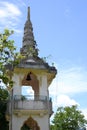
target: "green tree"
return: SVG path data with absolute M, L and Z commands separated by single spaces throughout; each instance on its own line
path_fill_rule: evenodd
M 11 77 L 12 77 L 14 67 L 17 65 L 22 57 L 19 53 L 16 52 L 16 47 L 14 45 L 14 41 L 9 39 L 10 37 L 13 33 L 14 32 L 7 29 L 5 29 L 3 33 L 0 33 L 0 130 L 8 130 L 8 122 L 7 122 L 5 117 L 7 106 L 7 102 L 9 95 L 9 87 L 11 91 L 11 89 L 13 85 L 13 82 Z M 3 89 L 1 82 L 2 81 L 3 81 L 5 86 L 6 87 L 8 88 L 6 89 L 7 90 Z
M 9 95 L 8 91 L 0 88 L 0 130 L 8 130 L 9 129 L 9 125 L 8 122 L 5 117 L 7 116 L 5 116 L 6 114 L 7 106 L 7 102 Z
M 11 88 L 13 85 L 13 81 L 11 80 L 12 72 L 12 71 L 14 68 L 19 62 L 22 57 L 19 53 L 16 52 L 16 47 L 14 45 L 14 40 L 11 40 L 9 39 L 10 37 L 13 33 L 14 32 L 7 29 L 5 29 L 3 33 L 0 33 L 0 80 L 1 78 L 6 85 L 10 84 L 9 85 Z
M 84 116 L 80 110 L 78 110 L 77 106 L 70 106 L 72 107 L 66 106 L 68 107 L 60 107 L 58 108 L 56 113 L 52 122 L 53 124 L 50 126 L 51 130 L 79 130 L 80 128 L 84 128 L 87 123 L 87 121 Z

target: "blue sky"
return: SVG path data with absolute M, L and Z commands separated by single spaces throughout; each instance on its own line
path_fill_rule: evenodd
M 48 57 L 47 60 L 50 64 L 54 62 L 54 63 L 58 70 L 58 73 L 56 77 L 50 86 L 50 95 L 53 99 L 54 103 L 53 102 L 54 110 L 55 111 L 57 107 L 63 105 L 63 106 L 68 105 L 78 104 L 79 108 L 82 110 L 86 117 L 87 119 L 87 100 L 86 102 L 87 96 L 87 0 L 43 0 L 45 1 L 37 0 L 4 0 L 0 0 L 0 32 L 1 32 L 6 28 L 8 28 L 14 30 L 14 34 L 11 38 L 15 40 L 15 45 L 17 46 L 17 50 L 19 51 L 22 45 L 22 40 L 23 36 L 24 26 L 27 16 L 27 7 L 30 6 L 31 12 L 31 19 L 33 26 L 34 35 L 40 51 L 39 52 L 40 57 Z

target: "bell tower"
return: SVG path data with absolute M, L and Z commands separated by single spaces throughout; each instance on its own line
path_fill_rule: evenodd
M 38 50 L 36 42 L 34 39 L 33 30 L 32 24 L 30 18 L 30 7 L 28 7 L 27 19 L 25 23 L 24 29 L 24 33 L 22 47 L 20 50 L 21 53 L 24 57 L 20 62 L 18 65 L 14 70 L 13 80 L 14 82 L 12 99 L 11 106 L 11 110 L 12 114 L 11 118 L 10 123 L 11 130 L 49 130 L 50 122 L 50 118 L 53 112 L 52 107 L 52 101 L 49 96 L 49 92 L 48 89 L 52 81 L 55 77 L 57 73 L 57 71 L 55 67 L 51 66 L 43 60 L 38 55 Z M 34 91 L 34 97 L 32 98 L 29 97 L 32 95 L 22 95 L 22 86 L 31 86 L 33 91 Z

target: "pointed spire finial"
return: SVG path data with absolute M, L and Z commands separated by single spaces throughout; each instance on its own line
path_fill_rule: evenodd
M 28 7 L 28 14 L 27 19 L 30 20 L 30 7 Z

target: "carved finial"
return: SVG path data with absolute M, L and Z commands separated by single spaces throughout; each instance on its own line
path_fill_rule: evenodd
M 28 7 L 28 14 L 27 19 L 30 20 L 30 7 Z

